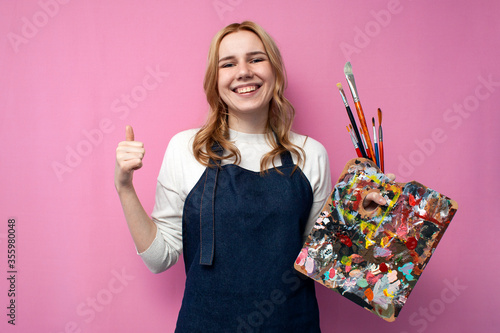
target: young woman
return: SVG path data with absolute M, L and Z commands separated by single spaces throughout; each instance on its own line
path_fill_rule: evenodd
M 135 193 L 132 181 L 133 171 L 141 167 L 145 150 L 142 143 L 134 140 L 132 128 L 127 126 L 127 140 L 118 145 L 115 183 L 137 251 L 151 271 L 158 273 L 172 266 L 183 252 L 187 278 L 184 296 L 177 324 L 176 332 L 319 332 L 319 313 L 312 280 L 300 278 L 293 268 L 293 263 L 331 190 L 328 156 L 323 146 L 313 139 L 291 132 L 294 110 L 284 95 L 286 76 L 280 53 L 272 38 L 257 24 L 247 21 L 240 24 L 231 24 L 215 35 L 210 48 L 204 86 L 210 109 L 207 122 L 201 129 L 184 131 L 174 136 L 168 146 L 158 179 L 155 206 L 151 218 L 146 214 Z M 374 196 L 373 200 L 384 200 Z

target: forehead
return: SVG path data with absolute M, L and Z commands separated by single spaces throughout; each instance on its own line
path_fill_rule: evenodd
M 243 30 L 241 31 L 235 32 L 227 35 L 223 38 L 220 44 L 219 51 L 219 59 L 224 57 L 231 56 L 235 56 L 244 55 L 250 52 L 260 51 L 265 52 L 265 49 L 263 44 L 259 37 L 255 33 L 248 31 Z

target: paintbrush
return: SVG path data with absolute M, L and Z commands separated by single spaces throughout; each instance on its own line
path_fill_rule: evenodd
M 360 149 L 356 139 L 353 135 L 349 128 L 349 126 L 346 126 L 347 130 L 349 133 L 351 140 L 356 151 L 358 157 L 363 157 L 363 156 Z
M 380 168 L 383 173 L 384 171 L 384 159 L 383 140 L 382 121 L 382 112 L 380 108 L 378 108 L 379 132 L 378 130 L 379 138 L 379 142 Z
M 358 130 L 355 119 L 353 115 L 347 100 L 343 89 L 341 83 L 337 83 L 338 88 L 344 104 L 351 124 L 356 137 L 357 142 L 361 142 L 361 137 Z M 359 149 L 360 149 L 362 156 L 359 157 L 367 157 L 367 155 L 362 145 L 360 145 Z
M 379 149 L 377 141 L 377 133 L 376 131 L 375 120 L 373 116 L 372 118 L 373 133 L 374 139 L 374 149 L 376 160 L 377 165 L 380 169 Z
M 368 158 L 372 159 L 375 163 L 375 156 L 367 125 L 364 114 L 356 87 L 351 65 L 350 62 L 347 62 L 344 67 L 344 71 L 351 93 L 354 101 L 361 127 L 363 130 L 365 138 L 367 145 L 367 152 Z
M 362 141 L 362 145 L 364 146 L 366 152 L 368 153 L 369 151 L 367 147 L 367 142 L 366 144 L 365 136 L 363 132 L 363 130 L 361 127 L 360 132 Z

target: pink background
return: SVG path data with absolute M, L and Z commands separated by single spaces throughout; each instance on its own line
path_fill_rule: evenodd
M 372 118 L 379 106 L 383 112 L 387 171 L 397 173 L 399 181 L 416 180 L 457 200 L 460 209 L 396 322 L 388 323 L 318 285 L 322 331 L 447 332 L 491 332 L 498 328 L 498 235 L 500 231 L 493 189 L 500 185 L 493 165 L 498 164 L 500 85 L 498 53 L 500 3 L 493 1 L 337 1 L 261 1 L 229 0 L 207 1 L 76 1 L 60 0 L 22 1 L 2 1 L 0 5 L 0 65 L 1 218 L 0 229 L 0 331 L 5 332 L 172 332 L 183 293 L 184 271 L 182 262 L 159 276 L 149 272 L 135 252 L 113 184 L 114 153 L 117 143 L 124 139 L 125 124 L 133 124 L 137 140 L 144 141 L 147 151 L 144 168 L 135 174 L 135 187 L 148 213 L 153 209 L 156 178 L 167 142 L 177 131 L 201 125 L 207 110 L 202 84 L 208 46 L 213 35 L 226 24 L 247 19 L 257 21 L 275 38 L 282 51 L 289 76 L 288 96 L 298 110 L 294 130 L 311 136 L 323 143 L 329 152 L 332 176 L 335 181 L 347 160 L 356 157 L 345 129 L 348 120 L 335 83 L 346 85 L 343 69 L 345 61 L 351 61 L 366 116 Z M 17 230 L 16 327 L 7 324 L 7 218 L 16 218 Z

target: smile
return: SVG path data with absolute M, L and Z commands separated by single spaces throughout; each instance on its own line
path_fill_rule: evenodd
M 257 85 L 252 85 L 250 86 L 238 87 L 232 90 L 235 92 L 239 94 L 243 94 L 248 93 L 255 91 L 261 87 Z

